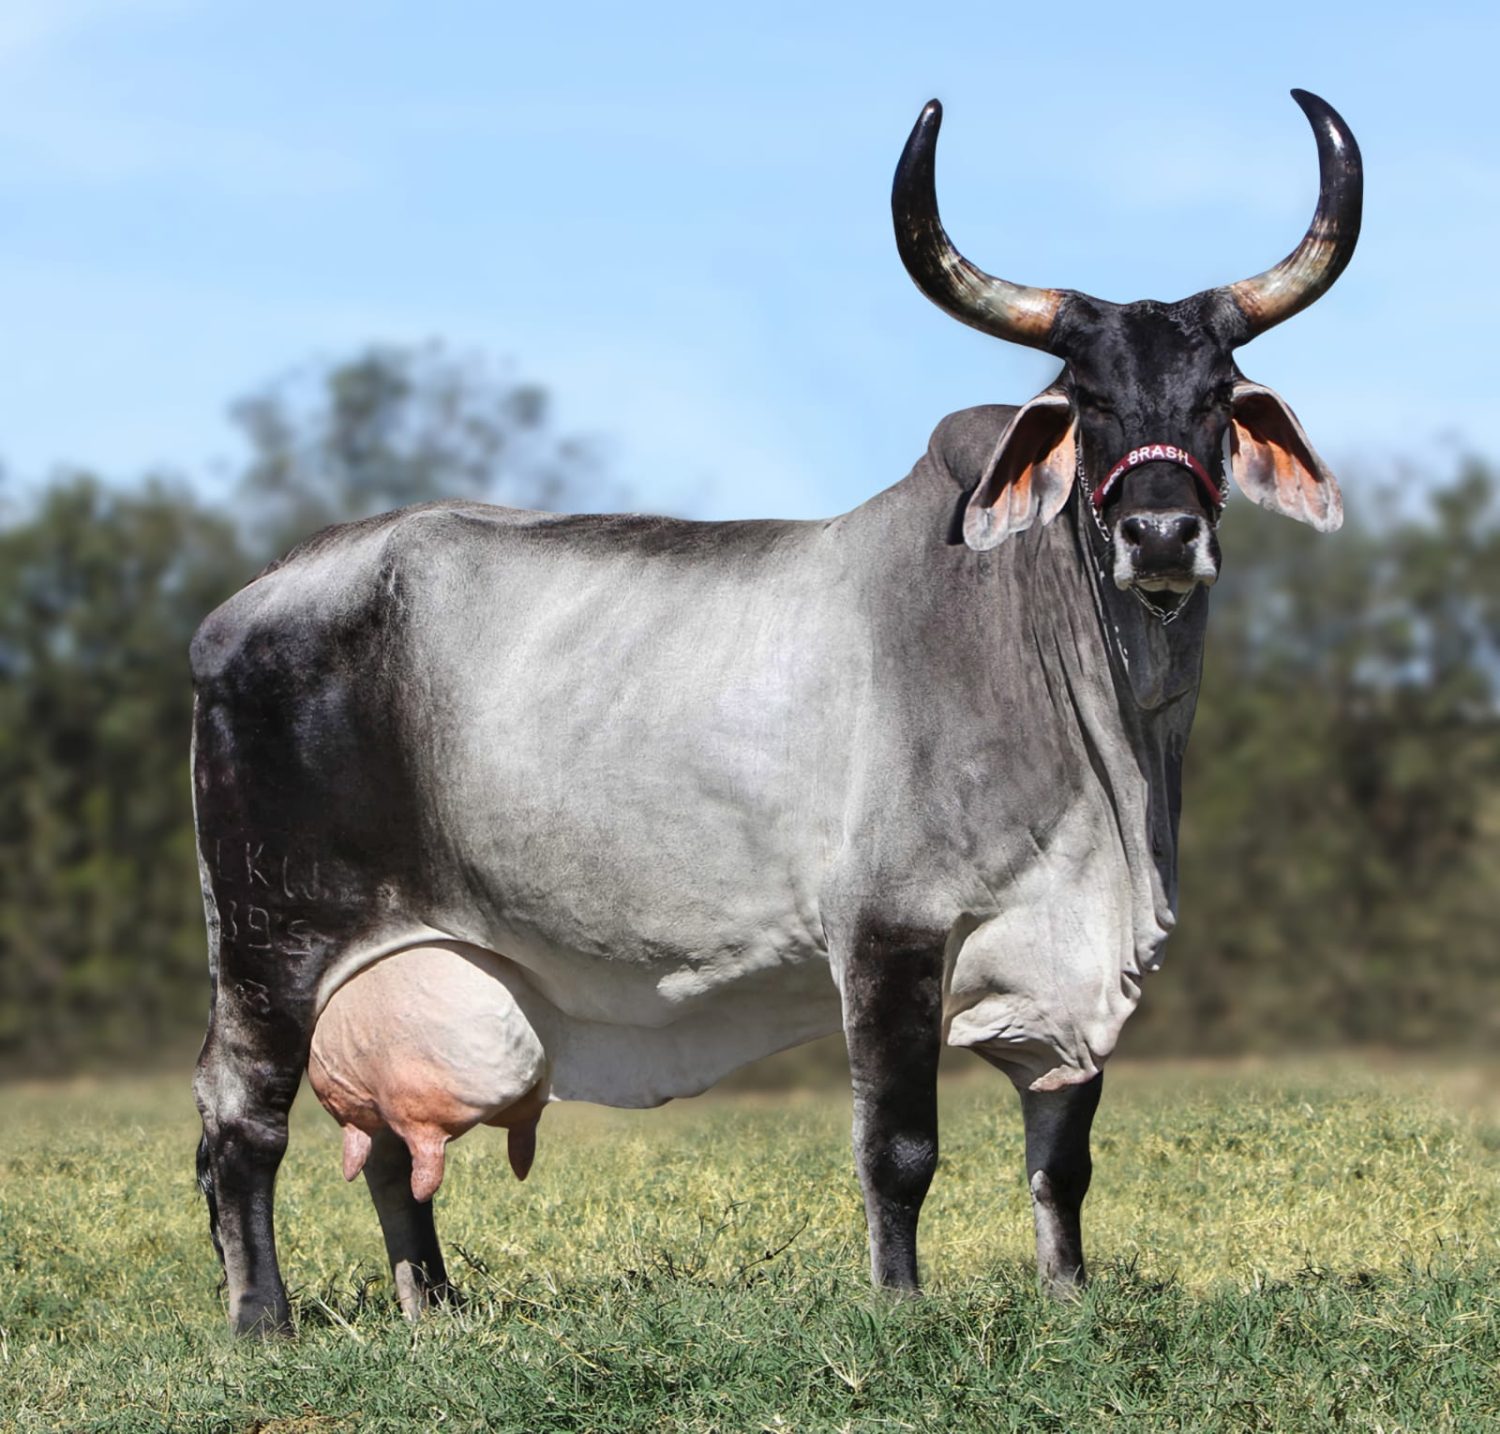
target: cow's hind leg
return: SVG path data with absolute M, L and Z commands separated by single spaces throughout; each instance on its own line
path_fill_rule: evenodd
M 290 1308 L 278 1266 L 274 1238 L 273 1203 L 276 1174 L 287 1144 L 287 1117 L 305 1065 L 306 1041 L 294 1023 L 239 1019 L 226 1011 L 223 989 L 197 1066 L 194 1088 L 204 1127 L 198 1155 L 198 1180 L 208 1202 L 212 1238 L 225 1268 L 231 1326 L 238 1334 L 285 1332 L 291 1329 Z
M 1039 1279 L 1048 1293 L 1062 1298 L 1073 1294 L 1086 1281 L 1081 1229 L 1081 1206 L 1091 1181 L 1090 1129 L 1102 1090 L 1102 1074 L 1084 1083 L 1051 1091 L 1020 1091 L 1025 1130 L 1026 1162 L 1034 1215 Z
M 436 1232 L 432 1200 L 418 1201 L 412 1193 L 412 1158 L 406 1143 L 387 1127 L 374 1134 L 363 1171 L 381 1226 L 397 1294 L 403 1313 L 414 1321 L 429 1303 L 453 1298 Z

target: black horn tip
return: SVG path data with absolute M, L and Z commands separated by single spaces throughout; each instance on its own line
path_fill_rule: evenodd
M 1334 108 L 1319 96 L 1301 89 L 1292 89 L 1291 94 L 1303 111 L 1317 136 L 1321 155 L 1326 143 L 1331 142 L 1334 150 L 1341 159 L 1346 181 L 1360 182 L 1362 171 L 1362 158 L 1358 143 L 1348 125 Z
M 1305 308 L 1324 293 L 1335 282 L 1351 259 L 1360 229 L 1363 189 L 1363 170 L 1359 147 L 1350 129 L 1333 107 L 1312 92 L 1295 87 L 1290 93 L 1310 123 L 1317 144 L 1320 180 L 1319 204 L 1304 239 L 1282 262 L 1257 277 L 1230 286 L 1230 295 L 1247 322 L 1243 343 Z
M 941 102 L 934 98 L 923 107 L 914 125 L 908 142 L 909 147 L 915 141 L 929 146 L 934 142 L 941 125 L 943 113 Z
M 1319 96 L 1309 91 L 1294 87 L 1290 92 L 1291 96 L 1311 122 L 1315 124 L 1321 119 L 1331 116 L 1337 121 L 1337 116 L 1330 105 Z
M 983 273 L 964 258 L 946 234 L 939 217 L 935 185 L 936 140 L 942 117 L 942 105 L 935 97 L 923 107 L 913 126 L 896 167 L 890 194 L 896 241 L 902 262 L 921 292 L 956 319 L 993 336 L 1046 350 L 1064 294 L 1060 291 L 1016 285 Z
M 1325 122 L 1352 141 L 1352 136 L 1347 125 L 1333 106 L 1319 96 L 1309 91 L 1294 87 L 1290 92 L 1292 97 L 1302 110 L 1309 121 L 1315 128 L 1321 123 Z
M 942 108 L 939 100 L 933 99 L 924 106 L 911 130 L 896 169 L 892 192 L 893 208 L 898 217 L 910 217 L 915 208 L 932 208 L 935 218 L 936 200 L 933 193 L 936 139 L 941 124 Z

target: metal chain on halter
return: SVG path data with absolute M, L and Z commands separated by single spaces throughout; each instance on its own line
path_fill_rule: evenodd
M 1196 591 L 1196 587 L 1190 588 L 1179 596 L 1177 603 L 1170 609 L 1164 611 L 1156 608 L 1138 588 L 1132 586 L 1130 590 L 1140 603 L 1150 611 L 1164 627 L 1177 620 L 1184 610 Z

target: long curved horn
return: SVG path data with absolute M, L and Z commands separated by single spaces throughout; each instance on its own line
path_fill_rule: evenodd
M 942 106 L 935 98 L 924 107 L 912 130 L 897 167 L 892 190 L 892 209 L 898 251 L 908 272 L 925 295 L 953 317 L 992 336 L 1049 351 L 1049 340 L 1065 291 L 1016 285 L 982 272 L 962 256 L 952 244 L 940 221 L 935 192 L 935 145 L 942 118 Z
M 1305 308 L 1321 296 L 1343 272 L 1354 252 L 1361 225 L 1363 173 L 1359 147 L 1347 125 L 1333 108 L 1317 96 L 1298 88 L 1290 93 L 1307 116 L 1316 137 L 1320 169 L 1320 197 L 1315 215 L 1302 241 L 1284 260 L 1258 276 L 1227 286 L 1227 290 L 1250 326 L 1245 342 Z

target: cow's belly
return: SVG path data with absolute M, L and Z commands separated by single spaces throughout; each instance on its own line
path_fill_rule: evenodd
M 640 932 L 615 927 L 601 938 L 573 923 L 561 930 L 493 911 L 442 915 L 438 925 L 471 944 L 500 953 L 524 970 L 534 990 L 562 1016 L 582 1027 L 600 1026 L 652 1030 L 706 1022 L 711 1025 L 742 1011 L 765 1010 L 773 1024 L 780 1015 L 822 995 L 834 998 L 827 954 L 795 917 L 780 918 L 768 908 L 764 911 L 717 912 L 692 926 L 640 920 Z

